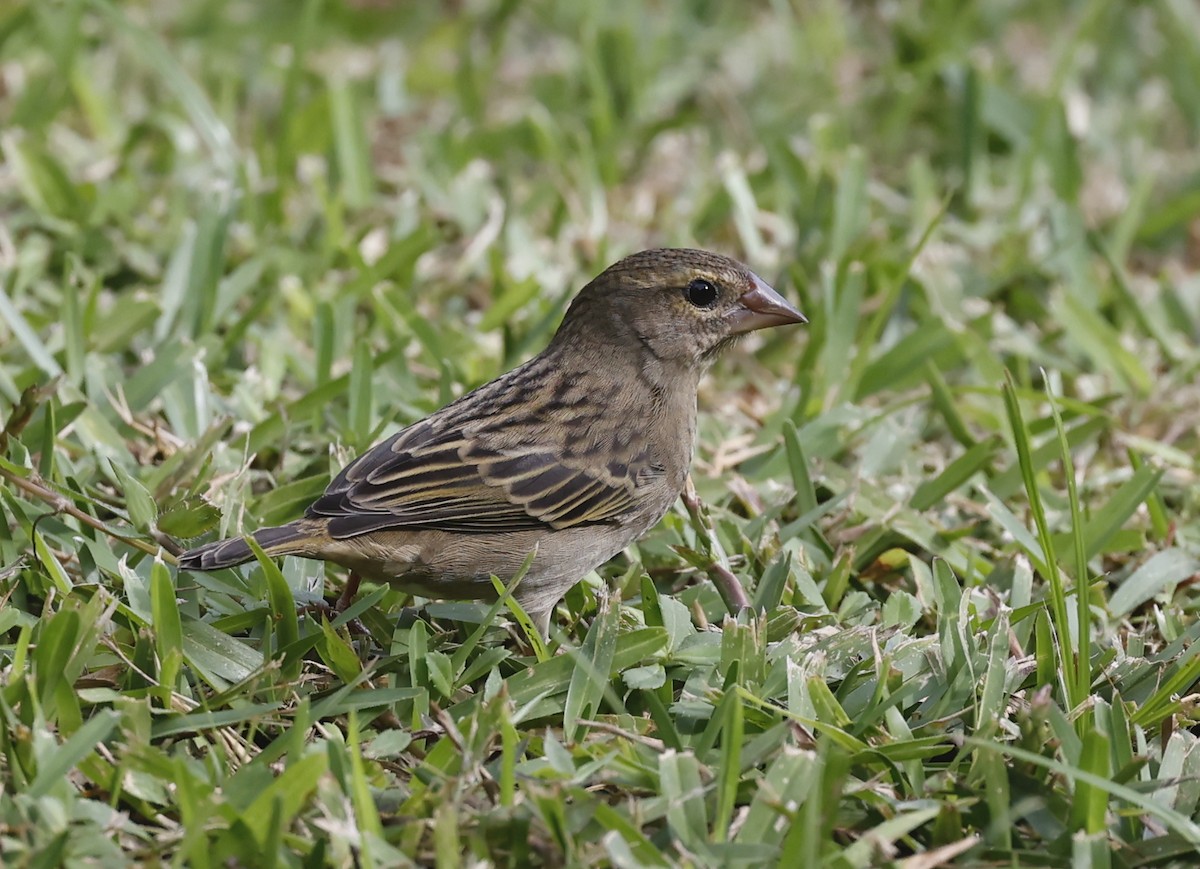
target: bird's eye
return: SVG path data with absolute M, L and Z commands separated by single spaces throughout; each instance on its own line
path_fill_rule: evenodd
M 719 294 L 717 287 L 710 281 L 703 279 L 695 279 L 689 283 L 685 290 L 685 296 L 688 302 L 694 306 L 701 308 L 711 308 L 715 303 Z

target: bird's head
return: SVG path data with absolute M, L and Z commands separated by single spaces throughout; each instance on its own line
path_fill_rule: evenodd
M 653 249 L 627 256 L 604 271 L 578 294 L 565 316 L 558 338 L 574 341 L 597 341 L 618 346 L 632 342 L 645 347 L 662 365 L 704 370 L 721 351 L 747 332 L 775 326 L 807 322 L 806 318 L 765 282 L 739 262 L 725 256 L 695 249 Z

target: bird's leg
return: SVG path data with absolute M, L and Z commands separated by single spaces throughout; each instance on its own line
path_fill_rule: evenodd
M 355 571 L 350 571 L 344 588 L 335 605 L 335 611 L 341 612 L 347 609 L 353 601 L 358 591 L 361 582 L 361 578 Z

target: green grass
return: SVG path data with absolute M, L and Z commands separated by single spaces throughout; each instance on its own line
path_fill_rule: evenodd
M 174 863 L 187 866 L 590 865 L 635 866 L 1191 866 L 1200 842 L 1200 241 L 1200 13 L 1184 0 L 992 3 L 458 3 L 16 0 L 0 11 L 0 863 L 31 867 Z M 568 593 L 547 647 L 529 643 L 506 604 L 429 604 L 374 586 L 332 622 L 306 606 L 339 593 L 344 573 L 296 558 L 209 575 L 175 573 L 169 544 L 293 519 L 351 455 L 543 347 L 575 289 L 619 255 L 663 243 L 705 246 L 742 257 L 809 315 L 810 327 L 767 333 L 722 361 L 705 384 L 694 481 L 703 505 L 676 509 L 635 548 Z M 720 589 L 735 576 L 758 611 L 730 616 Z

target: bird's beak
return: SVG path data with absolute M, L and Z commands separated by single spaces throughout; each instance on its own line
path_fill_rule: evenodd
M 729 315 L 732 334 L 740 334 L 760 329 L 795 323 L 808 323 L 807 318 L 791 305 L 776 291 L 757 276 L 752 274 L 754 284 L 752 289 L 742 295 L 737 305 Z

